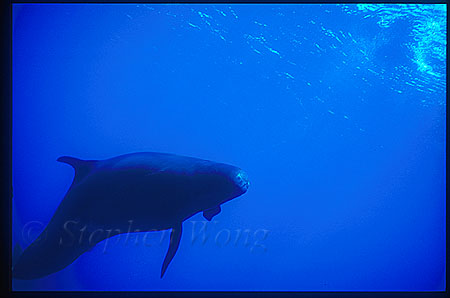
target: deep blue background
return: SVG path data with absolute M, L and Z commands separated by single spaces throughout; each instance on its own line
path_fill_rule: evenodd
M 159 279 L 160 267 L 168 246 L 168 233 L 153 233 L 145 245 L 142 240 L 99 245 L 62 271 L 36 281 L 13 281 L 14 290 L 223 290 L 358 291 L 428 291 L 445 289 L 445 91 L 446 11 L 444 5 L 83 5 L 14 5 L 13 61 L 13 242 L 26 247 L 49 220 L 72 181 L 73 169 L 55 161 L 59 156 L 68 155 L 86 159 L 101 159 L 136 151 L 159 151 L 191 156 L 237 165 L 248 172 L 252 184 L 247 194 L 222 206 L 222 213 L 206 226 L 208 237 L 202 245 L 198 230 L 204 218 L 199 214 L 184 223 L 184 233 L 179 249 L 163 280 Z

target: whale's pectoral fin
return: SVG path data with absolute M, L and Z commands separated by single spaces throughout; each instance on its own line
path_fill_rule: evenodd
M 73 183 L 76 183 L 82 180 L 85 176 L 89 174 L 95 166 L 97 161 L 95 160 L 82 160 L 77 158 L 66 156 L 62 156 L 57 159 L 57 161 L 71 165 L 75 170 L 75 175 Z
M 215 208 L 208 209 L 204 211 L 203 210 L 203 215 L 206 220 L 211 221 L 213 217 L 220 213 L 221 212 L 221 208 L 219 204 L 218 206 L 214 207 Z
M 164 274 L 168 267 L 168 266 L 175 255 L 180 243 L 182 232 L 182 225 L 180 222 L 180 224 L 172 228 L 171 234 L 170 237 L 170 244 L 161 269 L 161 275 L 160 277 L 162 278 Z

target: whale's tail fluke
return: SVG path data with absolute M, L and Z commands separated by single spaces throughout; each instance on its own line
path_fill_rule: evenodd
M 82 160 L 74 157 L 66 156 L 62 156 L 57 159 L 58 163 L 59 162 L 65 163 L 71 165 L 75 170 L 75 174 L 74 183 L 76 183 L 80 181 L 89 173 L 95 168 L 97 161 L 95 160 Z

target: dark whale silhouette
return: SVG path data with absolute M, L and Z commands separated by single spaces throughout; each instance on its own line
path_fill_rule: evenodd
M 182 232 L 182 222 L 199 212 L 203 212 L 204 217 L 210 220 L 221 211 L 220 205 L 245 193 L 250 185 L 247 176 L 240 168 L 221 163 L 170 154 L 145 152 L 128 154 L 104 160 L 82 160 L 65 156 L 57 160 L 70 165 L 75 169 L 75 175 L 71 186 L 47 226 L 37 239 L 22 252 L 13 268 L 13 279 L 34 279 L 43 277 L 63 269 L 69 265 L 82 254 L 103 240 L 116 235 L 129 232 L 130 222 L 134 229 L 142 232 L 171 229 L 170 244 L 161 269 L 161 279 L 178 248 Z

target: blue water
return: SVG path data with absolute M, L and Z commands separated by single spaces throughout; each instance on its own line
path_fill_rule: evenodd
M 153 232 L 144 239 L 140 233 L 130 235 L 130 240 L 112 238 L 84 254 L 68 267 L 45 278 L 29 281 L 13 280 L 13 290 L 174 290 L 377 291 L 432 291 L 445 289 L 445 213 L 446 5 L 19 5 L 15 4 L 13 11 L 13 242 L 26 247 L 48 223 L 72 181 L 73 169 L 55 160 L 60 156 L 67 155 L 85 159 L 103 159 L 130 152 L 151 151 L 174 153 L 237 165 L 248 173 L 251 184 L 246 194 L 223 205 L 222 212 L 209 223 L 199 213 L 184 223 L 184 232 L 179 249 L 164 278 L 159 278 L 161 265 L 169 243 L 169 232 Z

